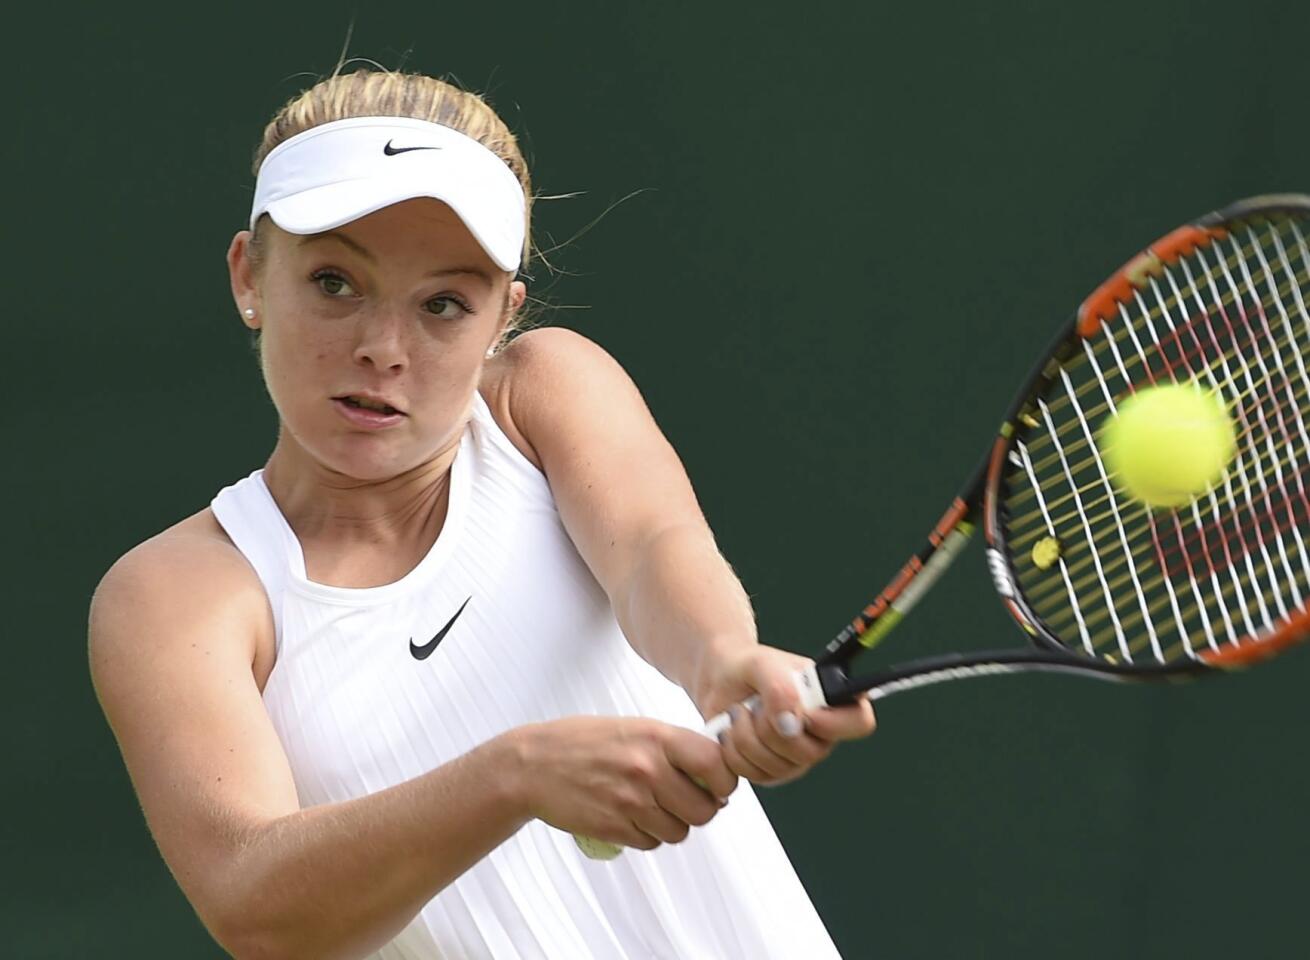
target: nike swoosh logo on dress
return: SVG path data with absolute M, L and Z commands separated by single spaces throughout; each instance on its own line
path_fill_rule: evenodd
M 447 623 L 437 632 L 429 642 L 423 645 L 417 645 L 410 638 L 410 652 L 415 659 L 421 661 L 429 657 L 449 631 L 471 600 L 471 595 L 460 607 Z

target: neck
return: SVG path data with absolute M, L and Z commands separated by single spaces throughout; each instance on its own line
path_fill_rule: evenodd
M 310 456 L 283 427 L 276 446 L 264 470 L 265 483 L 291 527 L 301 539 L 382 544 L 400 543 L 422 535 L 432 522 L 444 516 L 451 466 L 459 447 L 459 433 L 425 461 L 397 475 L 380 479 L 358 479 L 332 470 Z

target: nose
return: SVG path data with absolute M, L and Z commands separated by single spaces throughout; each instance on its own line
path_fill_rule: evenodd
M 361 319 L 353 354 L 356 362 L 370 366 L 381 372 L 399 372 L 407 365 L 407 347 L 405 341 L 405 322 L 396 311 L 383 306 L 370 311 Z

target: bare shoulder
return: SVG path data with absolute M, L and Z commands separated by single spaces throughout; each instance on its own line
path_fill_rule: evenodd
M 515 338 L 499 355 L 517 374 L 529 376 L 547 374 L 569 367 L 583 367 L 593 364 L 617 365 L 613 358 L 600 346 L 585 336 L 575 331 L 557 327 L 542 327 L 524 333 Z
M 541 458 L 533 439 L 562 420 L 569 420 L 577 411 L 603 411 L 608 397 L 626 401 L 636 396 L 636 388 L 617 361 L 598 344 L 577 332 L 561 328 L 539 328 L 519 335 L 487 365 L 481 390 L 499 425 L 532 462 L 541 467 Z
M 96 693 L 117 742 L 154 838 L 179 883 L 208 925 L 229 892 L 226 870 L 250 829 L 298 809 L 293 776 L 260 694 L 273 658 L 271 614 L 258 577 L 206 509 L 128 551 L 106 572 L 92 600 L 89 635 L 90 666 Z
M 129 550 L 103 576 L 92 598 L 89 622 L 89 640 L 92 671 L 98 688 L 113 680 L 114 671 L 124 658 L 133 663 L 167 653 L 169 646 L 200 632 L 213 636 L 213 626 L 222 624 L 225 640 L 235 648 L 224 652 L 246 658 L 259 673 L 267 674 L 263 660 L 271 667 L 272 627 L 265 594 L 256 574 L 223 531 L 207 507 Z
M 542 329 L 519 336 L 504 352 L 487 399 L 506 433 L 527 443 L 546 477 L 566 530 L 598 581 L 612 597 L 622 589 L 650 543 L 673 526 L 708 530 L 686 473 L 675 450 L 660 430 L 633 381 L 607 352 L 586 338 L 566 330 Z

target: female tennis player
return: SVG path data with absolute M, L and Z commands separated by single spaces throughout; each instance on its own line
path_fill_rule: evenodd
M 789 677 L 802 658 L 758 644 L 748 598 L 717 550 L 680 463 L 620 367 L 592 342 L 555 328 L 510 337 L 527 292 L 517 273 L 529 248 L 530 175 L 513 136 L 483 100 L 429 77 L 366 71 L 335 75 L 290 102 L 264 130 L 249 228 L 236 234 L 227 255 L 237 312 L 257 335 L 263 374 L 281 426 L 266 466 L 220 491 L 209 506 L 131 550 L 105 575 L 91 607 L 91 663 L 97 689 L 162 854 L 208 930 L 234 956 L 266 958 L 828 958 L 836 952 L 748 785 L 797 778 L 842 741 L 870 733 L 870 705 L 803 712 Z M 720 744 L 698 732 L 706 718 L 758 692 L 761 709 L 739 709 Z M 636 848 L 613 860 L 588 859 L 570 833 Z

